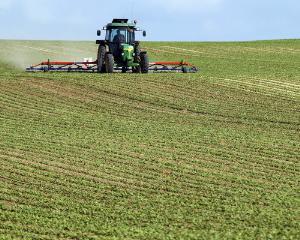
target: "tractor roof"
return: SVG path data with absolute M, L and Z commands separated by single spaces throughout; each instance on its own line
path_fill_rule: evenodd
M 134 23 L 128 23 L 128 19 L 113 19 L 112 23 L 107 24 L 106 28 L 107 27 L 108 28 L 120 27 L 124 27 L 135 28 L 136 26 L 136 24 Z
M 128 19 L 113 19 L 112 23 L 128 23 Z

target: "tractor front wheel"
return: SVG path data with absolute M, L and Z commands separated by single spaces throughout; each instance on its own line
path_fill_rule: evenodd
M 147 54 L 145 53 L 141 53 L 140 56 L 141 59 L 140 64 L 141 72 L 144 73 L 148 73 L 149 71 L 149 59 Z
M 109 53 L 110 54 L 106 54 L 105 62 L 106 72 L 109 73 L 113 73 L 114 71 L 114 59 L 113 55 Z
M 141 67 L 139 66 L 135 66 L 137 67 L 132 67 L 132 72 L 135 73 L 141 73 Z
M 106 71 L 105 66 L 105 59 L 106 51 L 106 47 L 104 46 L 99 45 L 98 52 L 97 69 L 99 73 L 104 73 Z

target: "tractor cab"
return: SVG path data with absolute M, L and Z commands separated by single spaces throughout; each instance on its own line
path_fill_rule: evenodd
M 106 35 L 105 39 L 107 42 L 112 53 L 113 54 L 116 61 L 121 61 L 122 59 L 122 52 L 123 54 L 125 49 L 132 49 L 132 52 L 136 43 L 135 42 L 135 30 L 134 28 L 126 27 L 114 27 L 114 26 L 106 29 Z
M 136 20 L 132 23 L 128 23 L 128 19 L 113 19 L 112 23 L 107 24 L 102 30 L 106 30 L 106 34 L 105 39 L 108 43 L 113 43 L 120 42 L 121 39 L 121 43 L 132 44 L 135 42 L 135 35 L 136 31 L 141 31 L 140 29 L 136 27 Z M 100 36 L 101 35 L 101 31 L 99 29 L 96 35 Z M 146 31 L 143 31 L 143 35 L 145 38 L 146 34 Z
M 118 43 L 122 44 L 126 43 L 127 44 L 131 44 L 135 42 L 135 34 L 134 29 L 123 27 L 119 27 L 117 28 L 110 28 L 106 30 L 106 35 L 105 40 L 110 43 Z

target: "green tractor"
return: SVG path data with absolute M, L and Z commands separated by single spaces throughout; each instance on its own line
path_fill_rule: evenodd
M 138 31 L 142 31 L 136 25 L 136 20 L 132 23 L 128 23 L 128 19 L 113 19 L 112 23 L 107 24 L 106 27 L 103 28 L 106 32 L 105 40 L 97 40 L 95 43 L 99 45 L 97 59 L 97 69 L 99 73 L 112 73 L 115 71 L 120 70 L 124 73 L 130 70 L 135 73 L 148 73 L 149 69 L 149 59 L 146 51 L 140 51 L 139 41 L 136 41 L 135 34 Z M 101 32 L 102 31 L 98 30 L 96 35 L 101 36 Z M 146 35 L 146 31 L 143 31 L 144 38 Z

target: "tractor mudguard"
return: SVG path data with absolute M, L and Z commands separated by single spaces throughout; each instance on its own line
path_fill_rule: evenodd
M 101 45 L 106 45 L 106 40 L 96 40 L 96 44 Z

